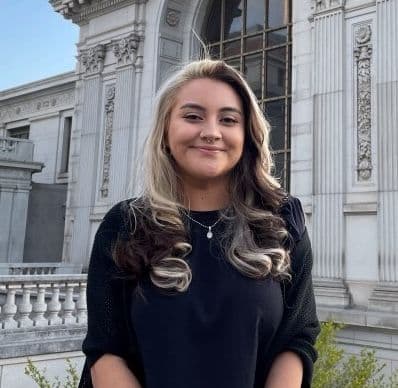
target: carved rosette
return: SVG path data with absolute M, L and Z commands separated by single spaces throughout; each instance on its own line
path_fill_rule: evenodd
M 180 21 L 181 16 L 181 12 L 170 8 L 168 8 L 166 12 L 166 23 L 171 27 L 177 27 Z
M 111 160 L 112 137 L 113 125 L 114 104 L 115 94 L 115 86 L 112 85 L 107 87 L 105 94 L 106 95 L 105 112 L 104 148 L 103 155 L 103 160 L 102 181 L 100 191 L 102 199 L 108 197 L 109 189 L 110 160 Z
M 371 137 L 371 63 L 372 49 L 371 40 L 372 32 L 370 24 L 358 28 L 355 32 L 355 41 L 354 56 L 356 60 L 357 109 L 357 179 L 360 181 L 367 181 L 371 178 L 372 170 Z
M 113 45 L 113 52 L 116 58 L 118 64 L 125 64 L 134 63 L 135 59 L 135 55 L 138 48 L 139 43 L 139 39 L 138 35 L 134 34 L 130 34 L 130 35 L 126 37 L 121 39 Z
M 93 74 L 102 72 L 104 64 L 106 49 L 105 45 L 100 44 L 90 48 L 82 52 L 80 58 L 81 64 L 85 73 L 88 74 Z
M 315 12 L 327 11 L 328 10 L 337 8 L 342 7 L 345 5 L 345 0 L 313 0 L 312 3 L 312 7 Z

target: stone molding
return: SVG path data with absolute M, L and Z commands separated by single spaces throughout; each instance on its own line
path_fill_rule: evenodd
M 112 146 L 113 119 L 114 111 L 115 86 L 110 84 L 105 91 L 106 98 L 105 109 L 105 125 L 104 134 L 105 132 L 104 141 L 103 157 L 102 180 L 101 187 L 100 189 L 101 197 L 104 198 L 108 197 L 109 191 L 110 169 L 110 165 Z
M 357 98 L 356 104 L 357 106 L 357 181 L 367 181 L 371 178 L 372 172 L 371 133 L 371 70 L 372 48 L 371 40 L 372 32 L 370 25 L 363 25 L 355 30 L 355 41 L 354 56 L 356 60 L 356 76 Z
M 395 282 L 380 282 L 375 288 L 369 300 L 369 309 L 376 311 L 380 311 L 398 314 L 398 284 Z
M 50 2 L 56 12 L 60 13 L 65 19 L 71 19 L 75 23 L 82 24 L 88 21 L 89 19 L 109 11 L 109 8 L 117 9 L 128 4 L 135 4 L 146 3 L 147 0 L 50 0 Z
M 116 59 L 117 64 L 120 65 L 130 64 L 134 64 L 137 50 L 139 45 L 140 40 L 138 34 L 133 33 L 117 41 L 113 45 L 113 52 Z
M 75 90 L 53 94 L 39 98 L 34 98 L 20 102 L 11 104 L 0 109 L 0 117 L 2 121 L 7 122 L 18 120 L 32 115 L 33 114 L 37 114 L 49 111 L 60 110 L 61 106 L 63 110 L 67 106 L 72 108 L 74 104 Z
M 343 8 L 345 5 L 346 0 L 312 0 L 312 8 L 315 14 L 316 13 L 326 11 L 334 10 L 336 9 Z
M 80 56 L 80 62 L 83 72 L 87 75 L 101 73 L 103 69 L 105 59 L 106 51 L 106 46 L 102 44 L 97 45 L 81 51 Z

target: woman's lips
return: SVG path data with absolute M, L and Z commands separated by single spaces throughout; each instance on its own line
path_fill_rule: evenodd
M 197 149 L 202 152 L 207 153 L 217 153 L 225 150 L 219 147 L 200 146 L 199 146 L 193 148 Z

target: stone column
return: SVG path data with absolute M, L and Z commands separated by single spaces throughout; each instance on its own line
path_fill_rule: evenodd
M 0 244 L 0 262 L 5 263 L 9 263 L 22 262 L 26 229 L 27 215 L 32 173 L 41 171 L 44 165 L 41 163 L 33 162 L 33 141 L 0 137 Z
M 117 91 L 115 98 L 114 114 L 112 134 L 112 148 L 110 164 L 110 175 L 111 183 L 109 196 L 112 203 L 124 199 L 128 196 L 127 188 L 133 177 L 134 171 L 130 171 L 130 158 L 134 160 L 136 156 L 135 143 L 137 142 L 136 135 L 136 129 L 134 125 L 135 119 L 139 111 L 139 102 L 135 97 L 138 92 L 135 87 L 136 79 L 136 71 L 135 67 L 137 59 L 137 51 L 139 44 L 139 38 L 137 34 L 130 34 L 130 35 L 115 42 L 113 46 L 113 51 L 117 62 L 116 69 L 116 82 L 114 87 Z M 106 159 L 106 155 L 104 155 L 104 160 Z
M 1 122 L 0 123 L 0 137 L 7 137 L 7 132 L 5 123 Z
M 313 32 L 314 39 L 313 84 L 314 106 L 314 121 L 313 125 L 314 141 L 314 183 L 313 216 L 314 283 L 317 300 L 319 304 L 331 305 L 343 307 L 349 305 L 349 296 L 343 280 L 344 274 L 344 225 L 343 202 L 343 146 L 344 141 L 343 130 L 343 56 L 344 2 L 335 0 L 317 1 L 313 1 L 314 7 Z
M 379 283 L 370 299 L 370 308 L 383 311 L 398 312 L 398 128 L 398 70 L 396 60 L 398 56 L 398 36 L 397 32 L 398 10 L 398 2 L 394 0 L 377 0 L 376 5 L 377 27 L 377 65 L 376 82 L 377 86 L 378 168 L 379 185 L 378 194 L 378 220 L 379 264 Z
M 73 228 L 67 227 L 67 231 L 72 233 L 68 255 L 71 262 L 86 263 L 88 254 L 88 241 L 90 241 L 90 208 L 93 204 L 98 171 L 97 160 L 99 144 L 99 135 L 101 124 L 102 79 L 101 75 L 104 63 L 106 50 L 104 45 L 99 44 L 81 52 L 80 57 L 81 74 L 82 78 L 79 83 L 80 87 L 77 91 L 77 98 L 79 115 L 76 126 L 76 132 L 80 133 L 78 144 L 74 143 L 74 152 L 79 155 L 77 166 L 73 166 L 72 178 L 73 190 L 70 202 L 71 212 L 70 216 L 73 217 Z

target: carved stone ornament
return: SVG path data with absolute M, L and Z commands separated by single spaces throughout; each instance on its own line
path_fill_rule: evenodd
M 3 154 L 15 152 L 15 150 L 17 142 L 16 140 L 6 139 L 2 138 L 4 139 L 0 139 L 0 156 Z
M 168 8 L 166 12 L 166 22 L 169 26 L 173 27 L 177 27 L 180 21 L 180 18 L 181 12 L 170 8 Z
M 80 57 L 82 66 L 84 70 L 87 74 L 94 73 L 98 73 L 102 72 L 105 58 L 106 50 L 105 45 L 100 44 L 82 52 Z
M 337 8 L 342 7 L 345 5 L 345 0 L 312 0 L 312 7 L 315 12 L 318 12 Z
M 138 48 L 139 43 L 139 39 L 138 35 L 134 34 L 130 34 L 130 35 L 126 37 L 121 39 L 113 45 L 113 52 L 117 60 L 117 64 L 123 64 L 134 63 L 135 59 L 135 55 Z
M 113 120 L 114 108 L 115 90 L 115 86 L 111 85 L 113 86 L 108 86 L 105 92 L 106 101 L 105 104 L 105 119 L 104 142 L 103 160 L 102 181 L 100 191 L 102 199 L 108 197 L 109 191 L 109 182 L 110 166 L 112 143 Z
M 367 181 L 371 178 L 372 170 L 371 137 L 371 62 L 372 50 L 371 39 L 372 31 L 370 25 L 358 27 L 355 33 L 355 41 L 354 56 L 356 60 L 357 110 L 357 179 L 360 181 Z

